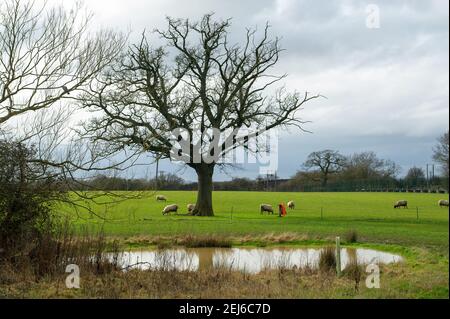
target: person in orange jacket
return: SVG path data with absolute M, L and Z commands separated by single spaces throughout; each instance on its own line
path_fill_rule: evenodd
M 280 203 L 278 206 L 279 210 L 279 217 L 283 217 L 286 216 L 287 213 L 286 206 L 284 203 Z

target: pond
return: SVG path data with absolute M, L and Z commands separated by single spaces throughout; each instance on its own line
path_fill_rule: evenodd
M 322 248 L 278 248 L 180 248 L 157 250 L 137 251 L 127 252 L 120 254 L 118 259 L 119 265 L 125 269 L 137 268 L 141 269 L 195 271 L 220 267 L 254 274 L 267 269 L 293 268 L 318 267 L 318 263 L 320 252 Z M 358 248 L 341 248 L 341 263 L 343 270 L 350 261 L 356 261 L 360 264 L 380 263 L 384 264 L 401 262 L 403 260 L 401 256 L 385 252 L 370 249 Z

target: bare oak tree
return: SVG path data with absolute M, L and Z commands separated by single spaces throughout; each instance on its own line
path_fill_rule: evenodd
M 326 186 L 330 175 L 338 172 L 342 168 L 345 163 L 345 157 L 337 151 L 331 150 L 323 150 L 321 151 L 313 152 L 308 155 L 307 159 L 304 164 L 303 164 L 305 168 L 316 168 L 320 171 L 322 178 L 322 186 Z
M 367 179 L 390 179 L 395 178 L 401 169 L 396 163 L 391 160 L 379 158 L 375 152 L 371 151 L 367 151 L 359 153 L 355 153 L 346 157 L 344 170 L 342 172 L 343 177 L 349 179 L 358 179 L 362 180 Z
M 168 30 L 155 30 L 167 45 L 152 49 L 144 33 L 141 42 L 131 47 L 127 55 L 98 81 L 98 85 L 82 97 L 81 102 L 84 107 L 104 113 L 86 124 L 86 135 L 93 139 L 107 142 L 113 152 L 126 148 L 135 148 L 162 158 L 169 158 L 178 155 L 184 158 L 184 163 L 196 171 L 198 178 L 198 194 L 194 215 L 213 216 L 212 195 L 212 177 L 218 161 L 205 160 L 209 156 L 221 158 L 249 139 L 235 133 L 242 128 L 252 128 L 251 137 L 276 127 L 292 125 L 299 127 L 304 123 L 296 116 L 303 104 L 319 96 L 286 91 L 283 87 L 270 93 L 271 87 L 286 77 L 268 73 L 278 61 L 281 50 L 278 38 L 270 39 L 268 25 L 259 36 L 256 30 L 246 29 L 244 44 L 230 44 L 228 37 L 230 21 L 215 21 L 212 14 L 207 14 L 198 22 L 168 18 Z M 215 147 L 197 148 L 195 141 L 196 127 L 201 133 L 201 142 L 214 142 L 208 131 L 214 130 L 226 135 L 222 141 L 215 140 Z M 172 133 L 180 128 L 187 136 L 188 146 L 178 153 L 173 147 L 181 140 L 181 134 Z
M 437 141 L 438 142 L 433 149 L 433 160 L 438 163 L 441 167 L 442 172 L 445 177 L 449 177 L 449 133 L 447 130 L 447 132 L 440 136 Z

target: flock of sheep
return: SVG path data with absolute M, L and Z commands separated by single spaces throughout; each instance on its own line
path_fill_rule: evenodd
M 176 204 L 172 204 L 164 207 L 162 214 L 165 215 L 171 213 L 177 213 L 179 206 Z M 260 213 L 262 214 L 265 212 L 269 214 L 274 214 L 274 210 L 271 204 L 260 204 Z M 407 200 L 398 200 L 394 205 L 394 209 L 402 207 L 404 208 L 408 208 L 408 204 Z M 449 201 L 441 199 L 438 202 L 439 207 L 449 207 Z M 192 213 L 195 207 L 195 204 L 187 204 L 188 213 Z M 157 195 L 156 198 L 157 201 L 162 201 L 166 202 L 167 198 L 163 195 Z M 287 207 L 290 209 L 294 209 L 295 205 L 294 201 L 290 200 L 292 201 L 287 202 Z
M 165 215 L 171 213 L 177 213 L 179 206 L 176 204 L 172 204 L 164 207 L 163 211 L 162 209 L 162 214 Z M 262 214 L 265 212 L 273 214 L 274 212 L 272 205 L 268 204 L 261 204 L 260 207 L 260 213 Z M 167 198 L 163 195 L 157 195 L 156 198 L 157 201 L 162 201 L 166 202 Z M 187 204 L 187 207 L 188 213 L 192 213 L 193 209 L 194 211 L 195 205 L 193 204 Z M 287 203 L 287 207 L 290 209 L 294 209 L 296 204 L 292 200 Z
M 396 208 L 405 207 L 403 208 L 408 208 L 408 202 L 405 200 L 398 200 L 394 205 L 394 209 Z M 439 207 L 449 207 L 449 202 L 450 201 L 441 199 L 438 202 Z
M 177 204 L 173 204 L 165 206 L 162 212 L 163 216 L 164 215 L 174 212 L 172 213 L 177 213 L 178 209 L 179 208 Z M 163 195 L 157 195 L 156 198 L 157 201 L 167 201 L 167 198 Z M 187 207 L 188 213 L 192 213 L 193 209 L 194 211 L 195 205 L 193 204 L 188 204 Z

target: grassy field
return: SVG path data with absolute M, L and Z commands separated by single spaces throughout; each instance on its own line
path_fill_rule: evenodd
M 167 192 L 161 192 L 169 198 L 167 203 L 156 202 L 154 194 L 148 193 L 140 199 L 130 199 L 114 205 L 94 207 L 97 217 L 85 212 L 76 213 L 66 207 L 59 208 L 72 218 L 81 238 L 87 234 L 85 230 L 97 231 L 101 229 L 107 237 L 89 237 L 87 247 L 105 247 L 119 243 L 120 249 L 145 249 L 150 246 L 160 248 L 176 245 L 191 247 L 198 245 L 219 245 L 223 243 L 254 246 L 284 245 L 303 246 L 332 246 L 336 235 L 343 236 L 343 246 L 363 247 L 387 251 L 401 255 L 403 263 L 380 265 L 380 289 L 368 289 L 364 283 L 366 274 L 363 269 L 356 278 L 353 272 L 341 276 L 317 270 L 287 270 L 282 268 L 249 275 L 222 269 L 195 272 L 157 271 L 136 271 L 107 270 L 89 265 L 83 267 L 81 289 L 65 289 L 64 285 L 67 274 L 62 271 L 42 278 L 27 272 L 17 272 L 13 266 L 0 268 L 0 280 L 8 284 L 0 286 L 0 297 L 41 298 L 443 298 L 448 299 L 449 210 L 437 206 L 438 200 L 449 196 L 440 194 L 394 193 L 270 193 L 248 192 L 214 192 L 215 217 L 195 217 L 186 215 L 186 204 L 195 202 L 196 192 Z M 286 217 L 281 218 L 276 215 L 261 215 L 258 208 L 261 203 L 276 204 L 294 199 L 297 206 L 295 210 L 289 210 Z M 164 206 L 170 203 L 176 203 L 182 208 L 177 215 L 163 216 L 161 212 Z M 401 198 L 409 201 L 409 209 L 393 209 L 393 203 Z M 350 243 L 344 235 L 352 229 L 358 234 L 357 241 Z M 106 245 L 97 244 L 107 239 Z
M 437 204 L 439 199 L 448 198 L 448 194 L 386 193 L 277 193 L 255 192 L 213 192 L 215 217 L 199 217 L 187 216 L 186 204 L 195 202 L 196 193 L 187 191 L 161 191 L 168 199 L 167 203 L 156 201 L 153 193 L 148 193 L 138 199 L 130 199 L 117 204 L 93 208 L 101 218 L 82 212 L 77 214 L 69 211 L 69 216 L 74 217 L 76 226 L 87 226 L 91 229 L 102 228 L 106 235 L 123 237 L 140 236 L 199 234 L 209 234 L 229 236 L 256 236 L 266 234 L 278 234 L 285 233 L 296 234 L 305 239 L 313 240 L 330 238 L 337 235 L 341 235 L 350 230 L 356 230 L 362 241 L 374 243 L 389 243 L 419 246 L 430 246 L 448 251 L 448 223 L 449 217 L 448 208 L 440 208 Z M 295 210 L 289 210 L 286 217 L 280 218 L 276 215 L 260 215 L 259 210 L 260 203 L 269 203 L 275 207 L 280 202 L 286 202 L 293 199 L 296 204 Z M 163 216 L 161 212 L 164 206 L 171 203 L 176 203 L 181 207 L 177 215 Z M 408 199 L 409 209 L 393 209 L 393 203 L 400 199 Z

